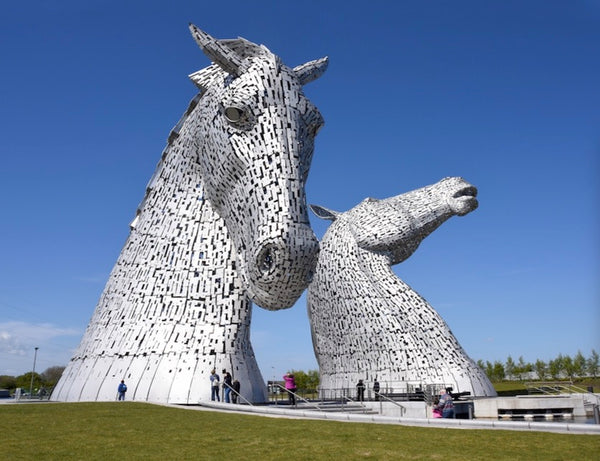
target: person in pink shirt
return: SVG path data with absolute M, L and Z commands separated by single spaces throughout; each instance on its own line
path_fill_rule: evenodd
M 285 388 L 288 392 L 288 396 L 289 402 L 290 404 L 295 405 L 296 403 L 295 395 L 293 394 L 297 391 L 294 375 L 289 372 L 287 372 L 283 377 L 283 378 L 285 382 Z

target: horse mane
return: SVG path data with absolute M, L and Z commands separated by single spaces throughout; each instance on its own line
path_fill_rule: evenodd
M 203 95 L 203 92 L 196 94 L 189 104 L 186 110 L 177 123 L 170 132 L 167 140 L 167 144 L 163 150 L 159 161 L 152 176 L 148 182 L 145 190 L 145 194 L 142 200 L 136 210 L 136 216 L 130 224 L 130 229 L 133 230 L 136 226 L 140 214 L 144 208 L 145 203 L 149 195 L 154 188 L 156 180 L 160 174 L 166 157 L 174 141 L 179 137 L 179 133 L 181 128 L 193 110 L 197 105 L 200 99 Z
M 231 49 L 235 53 L 242 58 L 254 57 L 266 54 L 273 54 L 263 45 L 259 45 L 249 41 L 241 37 L 236 38 L 238 39 L 227 39 L 219 40 L 219 42 Z
M 209 66 L 199 70 L 189 75 L 189 77 L 192 81 L 200 90 L 189 103 L 188 107 L 175 126 L 170 132 L 168 138 L 167 143 L 153 175 L 150 179 L 146 187 L 146 191 L 144 197 L 138 206 L 136 212 L 136 216 L 130 224 L 131 229 L 135 228 L 139 215 L 143 208 L 149 194 L 152 190 L 156 179 L 162 169 L 162 165 L 167 154 L 174 140 L 178 138 L 179 132 L 181 128 L 208 88 L 216 83 L 228 74 L 216 64 L 212 64 Z M 259 45 L 240 37 L 236 39 L 230 39 L 218 40 L 218 42 L 227 47 L 242 59 L 270 54 L 273 54 L 263 45 Z

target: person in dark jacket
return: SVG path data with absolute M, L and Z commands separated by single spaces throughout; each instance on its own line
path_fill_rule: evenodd
M 233 403 L 237 403 L 238 398 L 241 386 L 239 381 L 236 379 L 235 379 L 232 384 L 233 391 L 231 396 L 232 402 Z
M 230 403 L 230 397 L 232 386 L 232 378 L 231 374 L 224 369 L 222 371 L 224 376 L 223 381 L 223 388 L 224 402 L 226 403 Z
M 379 383 L 377 379 L 375 379 L 373 385 L 373 391 L 375 396 L 375 400 L 378 401 L 379 401 L 380 384 Z
M 366 387 L 362 379 L 359 379 L 359 380 L 356 386 L 357 390 L 357 400 L 361 402 L 365 401 L 364 400 L 364 395 L 365 387 Z

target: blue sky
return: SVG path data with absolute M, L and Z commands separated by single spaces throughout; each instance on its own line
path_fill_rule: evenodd
M 600 349 L 600 2 L 596 0 L 550 1 L 311 1 L 296 2 L 86 1 L 26 1 L 3 5 L 0 33 L 0 158 L 0 374 L 17 375 L 31 370 L 35 346 L 39 347 L 36 370 L 66 364 L 79 342 L 128 233 L 128 227 L 172 128 L 196 92 L 187 75 L 210 64 L 189 35 L 187 24 L 193 22 L 217 38 L 243 37 L 265 45 L 291 66 L 327 55 L 331 66 L 321 78 L 305 87 L 305 91 L 327 120 L 318 137 L 307 192 L 309 202 L 344 212 L 368 196 L 383 198 L 431 184 L 446 176 L 461 176 L 479 188 L 480 208 L 465 217 L 453 218 L 428 237 L 409 260 L 395 267 L 395 271 L 439 311 L 472 359 L 505 360 L 508 355 L 532 360 Z M 255 352 L 265 380 L 291 369 L 315 369 L 304 295 L 292 309 L 273 313 L 255 307 L 252 330 Z M 311 216 L 313 228 L 320 238 L 328 223 Z

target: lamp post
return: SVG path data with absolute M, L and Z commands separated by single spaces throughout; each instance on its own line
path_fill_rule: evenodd
M 35 369 L 37 354 L 39 347 L 35 347 L 34 360 L 33 365 L 33 369 L 31 377 L 30 389 L 29 398 L 30 399 L 32 398 L 33 388 L 33 383 L 34 379 Z
M 275 367 L 273 366 L 271 366 L 272 370 L 272 379 L 270 389 L 271 395 L 270 399 L 274 399 L 275 401 L 276 406 L 277 404 L 277 395 L 276 390 L 277 392 L 275 381 Z

